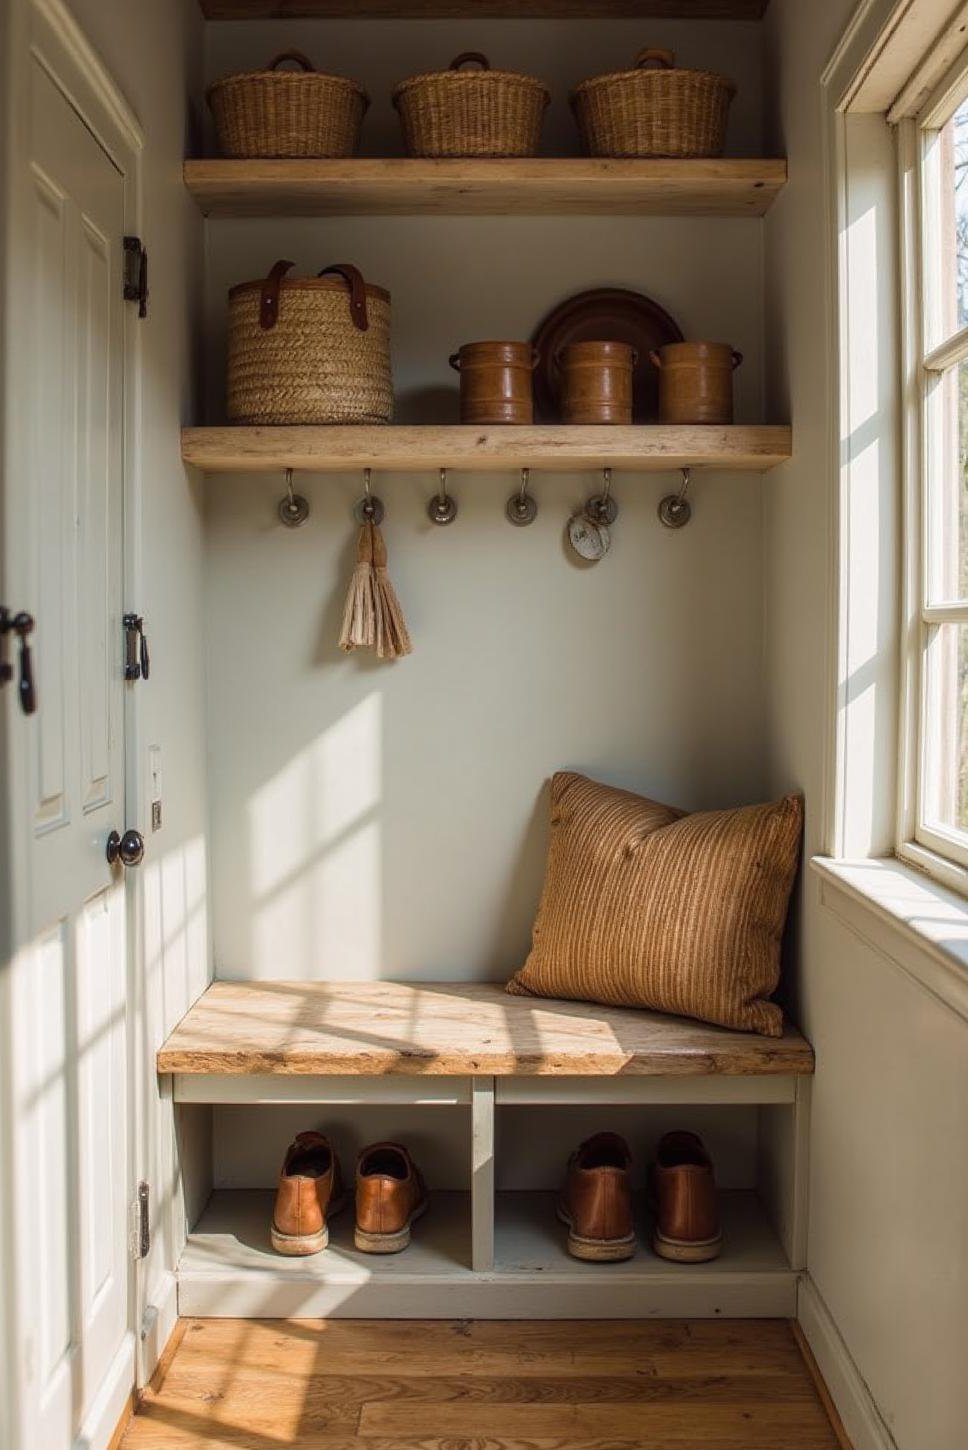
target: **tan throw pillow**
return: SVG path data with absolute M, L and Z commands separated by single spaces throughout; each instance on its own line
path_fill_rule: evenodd
M 608 1005 L 649 1008 L 772 1036 L 782 1034 L 782 1011 L 768 999 L 778 986 L 781 938 L 799 855 L 803 810 L 800 797 L 744 808 L 690 814 L 571 773 L 557 773 L 551 787 L 551 839 L 545 882 L 527 962 L 506 986 L 510 994 L 592 1001 Z

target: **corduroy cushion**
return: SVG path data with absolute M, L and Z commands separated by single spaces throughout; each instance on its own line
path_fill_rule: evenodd
M 792 795 L 772 804 L 690 814 L 571 773 L 557 773 L 551 787 L 551 840 L 545 882 L 527 962 L 506 986 L 511 994 L 578 999 L 610 1005 L 649 1008 L 775 1037 L 782 1034 L 782 1009 L 768 1000 L 779 983 L 780 942 L 799 856 L 803 811 L 801 798 Z

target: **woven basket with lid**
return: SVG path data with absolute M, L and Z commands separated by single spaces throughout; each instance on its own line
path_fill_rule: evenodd
M 636 58 L 634 69 L 591 78 L 576 86 L 570 98 L 584 148 L 589 155 L 621 158 L 650 157 L 711 157 L 723 154 L 728 109 L 735 93 L 735 84 L 717 73 L 676 68 L 672 51 L 646 48 Z
M 486 56 L 477 52 L 465 52 L 455 58 L 448 70 L 414 76 L 400 83 L 393 92 L 393 102 L 399 113 L 408 155 L 427 157 L 523 157 L 537 154 L 544 110 L 551 96 L 539 79 L 514 72 L 492 70 Z M 474 63 L 479 69 L 463 69 Z
M 229 291 L 227 412 L 230 422 L 254 425 L 384 423 L 390 420 L 393 402 L 389 344 L 390 293 L 365 281 L 356 267 L 340 263 L 323 269 L 316 278 L 285 278 L 293 262 L 278 261 L 265 279 L 238 284 Z
M 227 76 L 211 84 L 206 95 L 215 121 L 221 154 L 236 158 L 345 158 L 354 154 L 369 97 L 357 83 L 348 78 L 316 72 L 308 58 L 301 51 L 286 51 L 275 57 L 263 71 Z M 278 69 L 287 60 L 302 67 L 297 72 Z

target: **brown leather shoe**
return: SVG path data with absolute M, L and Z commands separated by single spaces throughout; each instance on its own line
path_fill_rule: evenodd
M 602 1132 L 585 1141 L 569 1159 L 565 1184 L 557 1201 L 557 1217 L 569 1227 L 567 1246 L 570 1254 L 579 1259 L 598 1262 L 618 1261 L 633 1257 L 636 1247 L 630 1181 L 631 1154 L 625 1140 L 615 1133 Z
M 410 1244 L 412 1223 L 426 1211 L 429 1201 L 424 1181 L 405 1148 L 397 1144 L 385 1142 L 372 1145 L 361 1152 L 356 1172 L 356 1223 L 354 1241 L 358 1250 L 370 1253 L 397 1253 Z
M 677 1131 L 666 1134 L 660 1141 L 650 1173 L 650 1195 L 655 1216 L 653 1247 L 656 1254 L 668 1260 L 686 1263 L 704 1262 L 716 1258 L 721 1251 L 722 1239 L 712 1163 L 700 1138 L 691 1132 Z
M 338 1212 L 344 1203 L 338 1160 L 327 1138 L 315 1131 L 301 1132 L 287 1150 L 278 1185 L 271 1229 L 272 1247 L 282 1255 L 296 1256 L 313 1254 L 325 1248 L 329 1240 L 327 1217 Z

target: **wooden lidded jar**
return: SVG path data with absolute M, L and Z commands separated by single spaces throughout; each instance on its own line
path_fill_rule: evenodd
M 613 341 L 578 341 L 565 346 L 557 358 L 562 378 L 560 395 L 562 419 L 565 424 L 608 425 L 630 424 L 632 420 L 633 392 L 633 372 L 638 356 L 629 344 Z
M 530 343 L 513 341 L 482 341 L 464 344 L 449 360 L 450 364 L 460 375 L 460 417 L 462 423 L 528 425 L 533 422 L 533 398 L 532 375 L 538 358 Z
M 659 372 L 659 422 L 670 424 L 730 424 L 733 420 L 733 372 L 743 361 L 742 355 L 727 344 L 704 342 L 677 342 L 667 344 L 650 354 L 650 359 Z

